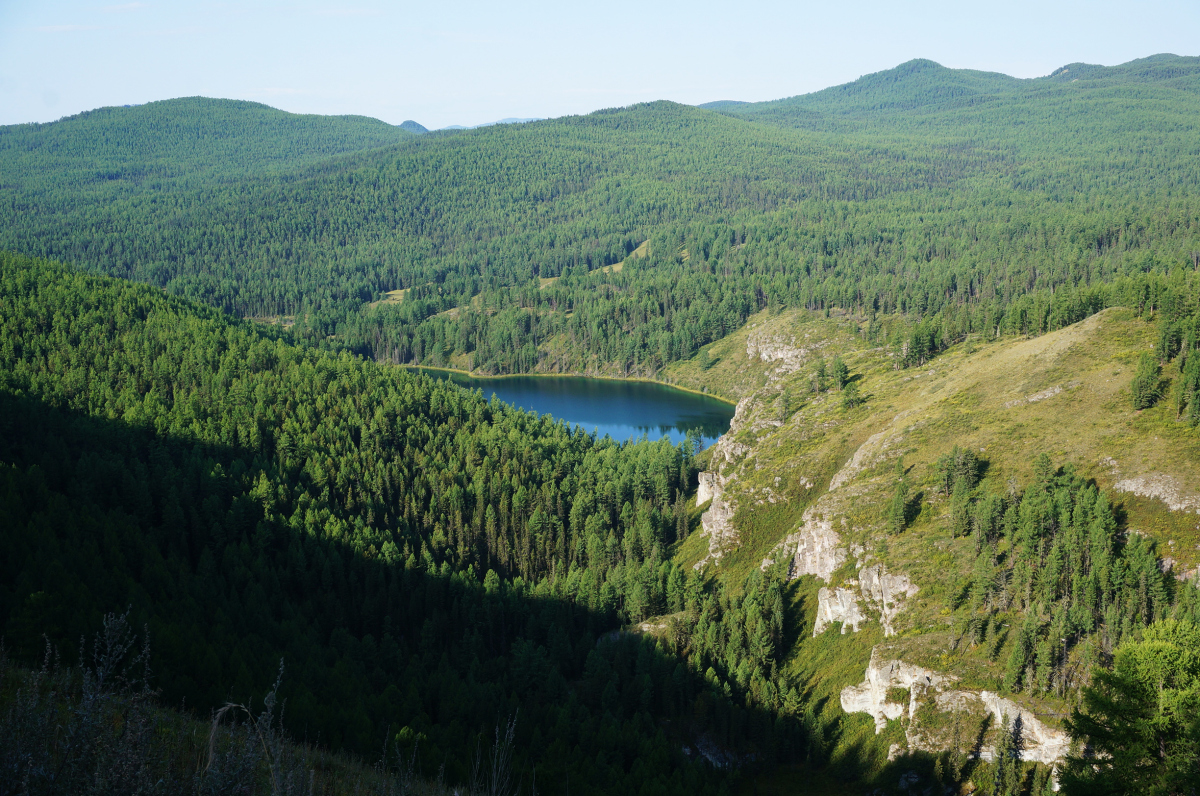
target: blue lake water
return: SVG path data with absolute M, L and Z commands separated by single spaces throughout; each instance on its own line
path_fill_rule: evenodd
M 576 377 L 519 376 L 481 379 L 447 371 L 421 370 L 431 377 L 449 380 L 468 389 L 479 389 L 487 399 L 493 394 L 500 400 L 527 410 L 548 414 L 601 436 L 608 435 L 619 441 L 639 438 L 644 435 L 652 441 L 668 436 L 675 445 L 685 440 L 688 430 L 695 429 L 701 434 L 706 447 L 727 430 L 734 413 L 734 406 L 715 399 L 653 383 Z

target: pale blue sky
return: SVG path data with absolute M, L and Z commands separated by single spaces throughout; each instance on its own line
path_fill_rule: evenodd
M 718 99 L 766 100 L 817 90 L 920 56 L 946 64 L 1033 78 L 1072 61 L 1113 64 L 1160 52 L 1194 55 L 1200 52 L 1200 1 L 1119 2 L 1062 0 L 977 3 L 858 1 L 812 3 L 619 0 L 584 5 L 558 2 L 295 2 L 0 0 L 0 124 L 50 120 L 96 107 L 194 95 L 255 100 L 294 112 L 370 115 L 395 124 L 411 117 L 431 128 L 482 123 L 505 117 L 550 117 L 662 98 L 693 104 Z

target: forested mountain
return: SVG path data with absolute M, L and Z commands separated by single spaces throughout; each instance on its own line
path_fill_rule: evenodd
M 66 190 L 69 169 L 45 169 L 2 195 L 0 245 L 147 282 L 247 316 L 291 316 L 318 341 L 333 335 L 359 352 L 399 361 L 457 365 L 495 372 L 567 369 L 649 374 L 723 336 L 764 306 L 840 307 L 927 316 L 968 311 L 970 330 L 1043 330 L 1093 311 L 1093 287 L 1117 276 L 1190 262 L 1197 244 L 1196 59 L 1160 58 L 1088 73 L 1087 79 L 1023 81 L 918 62 L 797 100 L 708 111 L 663 102 L 537 123 L 416 137 L 399 145 L 272 174 L 158 191 L 129 180 L 93 198 Z M 1073 308 L 1050 317 L 1028 317 L 1052 296 Z M 647 256 L 610 270 L 645 240 Z M 404 300 L 374 303 L 400 289 Z M 914 108 L 915 98 L 944 98 Z M 814 112 L 825 122 L 800 124 Z
M 198 713 L 269 692 L 284 659 L 284 722 L 294 738 L 369 757 L 385 744 L 457 788 L 478 746 L 517 716 L 516 773 L 545 792 L 725 793 L 747 786 L 787 792 L 801 782 L 836 793 L 916 775 L 960 792 L 1042 794 L 1070 751 L 1067 726 L 1118 749 L 1096 721 L 1149 644 L 1186 645 L 1200 616 L 1195 510 L 1200 510 L 1200 128 L 1200 59 L 1158 55 L 1113 68 L 1073 64 L 1034 81 L 913 61 L 844 86 L 770 103 L 648 104 L 526 124 L 432 133 L 368 119 L 297 116 L 251 103 L 194 98 L 95 111 L 49 124 L 0 127 L 0 253 L 0 654 L 35 667 L 49 641 L 72 666 L 109 611 L 146 628 L 160 701 Z M 494 373 L 551 371 L 652 376 L 740 401 L 732 430 L 709 452 L 663 442 L 614 443 L 393 366 L 426 363 Z M 1200 703 L 1200 668 L 1187 663 L 1171 682 L 1185 708 Z M 0 680 L 0 733 L 10 731 L 22 693 Z M 1067 785 L 1085 792 L 1101 758 L 1075 757 Z M 1038 732 L 1022 759 L 1022 725 Z
M 898 654 L 940 667 L 955 662 L 963 688 L 995 688 L 1011 699 L 1057 700 L 1086 683 L 1086 670 L 1161 618 L 1200 619 L 1200 592 L 1161 569 L 1154 541 L 1126 532 L 1129 509 L 1075 466 L 1028 454 L 1033 439 L 1087 461 L 1096 457 L 1080 440 L 1120 456 L 1142 447 L 1159 456 L 1159 434 L 1172 434 L 1173 403 L 1133 423 L 1130 406 L 1107 421 L 1129 444 L 1118 448 L 1090 412 L 1110 399 L 1113 361 L 1090 349 L 1051 358 L 1026 349 L 1063 350 L 1053 334 L 1018 347 L 999 340 L 977 354 L 960 346 L 936 366 L 951 377 L 917 390 L 884 350 L 814 313 L 800 330 L 816 351 L 844 351 L 812 396 L 808 365 L 748 393 L 737 426 L 706 462 L 722 482 L 738 538 L 697 528 L 692 496 L 698 465 L 690 448 L 658 443 L 613 443 L 389 365 L 286 342 L 281 332 L 142 286 L 20 256 L 0 255 L 0 528 L 0 613 L 7 654 L 33 665 L 49 639 L 69 662 L 105 612 L 128 610 L 152 640 L 150 663 L 162 701 L 200 711 L 268 692 L 283 659 L 284 722 L 294 736 L 370 756 L 385 743 L 419 757 L 424 774 L 464 783 L 476 745 L 517 715 L 516 772 L 545 791 L 570 782 L 575 793 L 723 792 L 744 777 L 823 770 L 833 783 L 880 781 L 936 761 L 944 783 L 1018 776 L 1019 792 L 1041 793 L 1049 768 L 958 760 L 963 741 L 927 715 L 887 729 L 884 741 L 922 752 L 916 729 L 947 741 L 948 753 L 889 765 L 863 717 L 841 714 L 835 691 L 862 677 L 863 654 L 886 638 L 860 613 L 851 638 L 820 632 L 829 591 L 797 570 L 788 533 L 809 531 L 809 509 L 842 515 L 841 533 L 871 546 L 874 568 L 902 569 L 920 585 L 921 599 L 890 619 L 902 632 Z M 1030 379 L 1083 379 L 1074 410 L 1054 423 L 998 407 L 1021 373 Z M 1196 284 L 1177 281 L 1155 291 L 1163 300 L 1165 355 L 1194 371 Z M 1087 344 L 1136 350 L 1145 322 L 1126 310 L 1126 321 Z M 893 470 L 880 437 L 900 433 L 913 474 Z M 962 725 L 988 745 L 1006 737 L 985 715 L 969 714 Z M 747 360 L 724 353 L 704 378 L 715 384 Z M 721 567 L 694 569 L 701 552 L 724 547 Z M 845 446 L 869 434 L 882 464 Z M 897 476 L 904 496 L 897 520 L 885 510 Z M 843 566 L 824 575 L 842 590 L 858 583 Z M 787 327 L 791 314 L 754 321 L 772 335 Z M 861 381 L 868 406 L 841 399 Z M 743 329 L 721 351 L 745 350 Z M 898 408 L 913 425 L 887 427 Z
M 1200 91 L 1200 58 L 1161 54 L 1110 67 L 1073 62 L 1042 78 L 1020 79 L 997 73 L 947 68 L 929 60 L 916 59 L 884 71 L 867 75 L 853 82 L 804 95 L 758 103 L 710 103 L 733 115 L 802 128 L 850 131 L 871 129 L 876 135 L 888 129 L 913 131 L 918 129 L 960 127 L 960 133 L 988 137 L 981 125 L 987 123 L 994 137 L 1032 140 L 1038 130 L 1025 127 L 1031 122 L 1055 123 L 1063 113 L 1087 113 L 1087 102 L 1102 102 L 1115 106 L 1123 99 L 1138 99 L 1144 111 L 1151 111 L 1157 105 L 1178 102 L 1180 93 L 1194 95 Z M 1074 134 L 1089 136 L 1096 133 L 1080 127 Z
M 136 188 L 160 190 L 167 186 L 233 179 L 322 161 L 337 155 L 396 144 L 411 137 L 408 131 L 368 117 L 296 115 L 253 102 L 190 97 L 124 107 L 104 107 L 49 123 L 0 126 L 0 179 L 3 190 L 36 193 L 65 189 L 102 194 L 87 201 L 110 201 Z
M 798 755 L 803 735 L 797 718 L 778 713 L 795 695 L 773 666 L 784 639 L 784 600 L 779 579 L 761 575 L 731 591 L 674 565 L 669 550 L 691 529 L 685 499 L 696 477 L 690 451 L 664 442 L 619 444 L 395 368 L 287 344 L 274 334 L 144 286 L 78 274 L 52 263 L 1 255 L 0 320 L 5 331 L 0 366 L 0 615 L 8 651 L 27 664 L 39 660 L 46 636 L 70 662 L 103 613 L 132 606 L 134 626 L 147 625 L 153 641 L 152 667 L 164 701 L 202 711 L 268 691 L 283 658 L 285 721 L 295 736 L 371 755 L 394 734 L 411 750 L 418 737 L 430 777 L 444 764 L 451 779 L 462 782 L 478 738 L 519 715 L 520 770 L 544 783 L 571 781 L 574 792 L 621 793 L 652 784 L 657 792 L 719 792 L 726 782 L 694 757 L 701 738 L 729 759 L 788 759 Z M 623 624 L 667 611 L 689 611 L 710 631 L 711 644 L 678 656 L 668 644 L 619 632 Z

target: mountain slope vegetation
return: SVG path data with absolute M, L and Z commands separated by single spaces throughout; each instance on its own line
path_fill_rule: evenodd
M 717 113 L 663 102 L 523 125 L 414 137 L 403 143 L 274 174 L 151 193 L 130 183 L 120 198 L 89 199 L 51 190 L 62 169 L 40 170 L 34 185 L 4 192 L 0 245 L 154 284 L 245 316 L 295 318 L 296 330 L 379 358 L 501 372 L 566 370 L 651 375 L 737 328 L 751 314 L 769 306 L 834 307 L 925 316 L 969 310 L 972 332 L 995 327 L 1024 296 L 1080 295 L 1115 276 L 1193 263 L 1197 244 L 1195 59 L 1163 58 L 1098 72 L 1084 81 L 1020 81 L 917 62 L 791 103 L 743 106 Z M 831 126 L 775 124 L 772 107 L 787 117 L 793 106 L 842 120 Z M 649 256 L 617 274 L 605 269 L 648 240 Z M 932 112 L 910 107 L 912 97 L 942 97 Z M 375 303 L 388 292 L 404 289 L 404 302 Z M 1044 331 L 1044 319 L 1014 324 Z M 563 276 L 549 291 L 538 280 Z M 884 97 L 891 111 L 870 112 Z
M 168 186 L 237 178 L 324 161 L 333 156 L 397 144 L 411 137 L 409 132 L 369 117 L 301 115 L 288 113 L 261 104 L 243 101 L 190 97 L 148 103 L 136 106 L 99 108 L 51 123 L 11 125 L 0 128 L 0 161 L 4 162 L 3 189 L 35 192 L 68 186 L 75 191 L 98 191 L 106 201 L 122 194 L 104 194 L 112 189 L 161 188 Z
M 868 317 L 795 311 L 758 314 L 743 329 L 668 372 L 684 386 L 703 384 L 741 399 L 733 429 L 712 451 L 704 478 L 719 486 L 701 534 L 681 545 L 678 561 L 712 567 L 730 581 L 765 566 L 783 566 L 800 600 L 803 630 L 785 657 L 784 670 L 807 684 L 834 770 L 903 753 L 926 786 L 991 789 L 992 770 L 964 764 L 974 751 L 998 749 L 1002 713 L 979 710 L 981 697 L 1024 713 L 1026 753 L 1042 763 L 1060 762 L 1070 740 L 1059 733 L 1095 668 L 1107 666 L 1117 648 L 1141 637 L 1142 629 L 1164 616 L 1195 622 L 1200 541 L 1200 440 L 1185 408 L 1167 400 L 1139 411 L 1130 400 L 1130 383 L 1140 360 L 1172 324 L 1146 320 L 1131 308 L 1112 308 L 1060 330 L 1030 339 L 960 342 L 920 367 L 897 367 L 907 341 L 870 339 Z M 1189 365 L 1176 361 L 1161 369 L 1163 395 L 1173 395 Z M 919 690 L 909 682 L 886 680 L 910 666 L 940 685 Z M 872 678 L 879 682 L 877 700 L 863 704 L 854 691 Z M 781 773 L 772 779 L 784 793 L 794 782 Z M 1185 303 L 1194 307 L 1196 294 L 1177 284 Z M 826 792 L 843 792 L 847 782 L 834 777 Z M 844 362 L 843 388 L 833 375 Z
M 1135 655 L 1160 621 L 1198 621 L 1200 422 L 1200 59 L 1157 56 L 1112 68 L 1073 64 L 1033 81 L 915 61 L 823 92 L 769 103 L 646 104 L 524 124 L 418 134 L 365 118 L 300 117 L 250 103 L 191 98 L 0 129 L 0 343 L 0 632 L 30 683 L 49 642 L 69 665 L 89 666 L 80 643 L 117 615 L 146 628 L 161 702 L 203 713 L 272 692 L 283 660 L 283 725 L 292 737 L 357 756 L 392 748 L 429 778 L 465 786 L 476 751 L 516 718 L 514 775 L 545 790 L 652 794 L 893 788 L 895 782 L 996 794 L 1045 792 L 1068 749 L 1094 671 Z M 394 366 L 420 363 L 488 373 L 553 372 L 652 377 L 740 402 L 732 429 L 709 451 L 648 441 L 616 444 Z M 24 703 L 0 682 L 0 707 Z
M 4 349 L 0 365 L 2 580 L 0 607 L 7 647 L 24 664 L 37 662 L 48 639 L 69 662 L 84 655 L 76 641 L 98 628 L 104 613 L 128 610 L 153 638 L 151 666 L 165 702 L 203 711 L 268 692 L 284 660 L 285 720 L 293 736 L 368 755 L 394 739 L 411 753 L 417 743 L 429 777 L 444 765 L 451 780 L 465 782 L 477 739 L 519 716 L 519 772 L 596 793 L 630 792 L 651 783 L 660 792 L 719 792 L 730 783 L 696 755 L 702 745 L 711 760 L 794 758 L 805 736 L 796 719 L 780 712 L 790 687 L 771 666 L 783 638 L 784 598 L 779 580 L 757 575 L 733 593 L 673 564 L 670 550 L 692 530 L 686 499 L 694 479 L 692 452 L 664 441 L 618 444 L 401 369 L 285 343 L 277 334 L 155 290 L 19 256 L 1 256 Z M 622 632 L 623 626 L 669 610 L 700 615 L 713 643 L 682 655 L 667 642 Z M 729 664 L 723 654 L 726 636 L 741 650 Z

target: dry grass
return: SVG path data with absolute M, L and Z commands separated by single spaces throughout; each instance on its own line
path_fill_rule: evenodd
M 1157 473 L 1171 482 L 1183 500 L 1200 495 L 1200 433 L 1180 422 L 1165 404 L 1138 413 L 1131 408 L 1129 385 L 1135 361 L 1156 340 L 1156 328 L 1125 309 L 1110 309 L 1075 325 L 1044 336 L 958 344 L 920 368 L 896 369 L 886 350 L 871 347 L 857 331 L 866 320 L 796 311 L 757 314 L 740 331 L 707 347 L 701 356 L 669 367 L 666 377 L 684 386 L 703 386 L 730 399 L 752 396 L 735 439 L 751 451 L 722 470 L 733 479 L 726 491 L 738 507 L 734 521 L 744 546 L 725 555 L 717 572 L 736 583 L 796 527 L 807 505 L 832 520 L 846 547 L 858 545 L 893 572 L 905 574 L 921 589 L 894 623 L 901 636 L 888 640 L 904 660 L 958 675 L 965 687 L 997 689 L 1012 638 L 1006 631 L 1021 617 L 1003 614 L 983 644 L 964 636 L 963 612 L 949 609 L 968 581 L 975 550 L 970 539 L 950 537 L 944 497 L 936 492 L 933 462 L 957 446 L 974 448 L 988 464 L 982 488 L 1003 493 L 1013 479 L 1022 489 L 1031 479 L 1033 458 L 1043 452 L 1098 483 L 1124 511 L 1127 526 L 1156 538 L 1179 572 L 1200 565 L 1200 515 L 1170 509 L 1162 500 L 1113 490 L 1120 480 Z M 861 681 L 871 644 L 884 640 L 874 621 L 856 635 L 828 631 L 817 639 L 799 638 L 788 666 L 837 717 L 840 688 Z M 830 361 L 837 354 L 845 360 L 867 400 L 860 408 L 844 410 L 835 390 L 816 397 L 808 388 L 818 356 Z M 902 534 L 887 536 L 883 510 L 891 496 L 901 460 L 914 493 L 922 494 L 921 510 Z M 887 751 L 887 733 L 877 737 L 865 716 L 842 717 L 838 748 L 875 760 Z M 780 372 L 780 359 L 766 361 L 750 354 L 764 339 L 808 352 L 792 372 Z M 811 630 L 819 581 L 803 578 L 795 593 L 803 618 L 795 631 Z M 1065 701 L 1049 698 L 1028 706 L 1050 723 L 1068 709 Z M 764 792 L 787 792 L 797 771 L 758 783 Z M 680 562 L 699 560 L 702 548 L 693 537 L 678 553 Z M 827 772 L 828 782 L 813 782 L 814 792 L 838 792 L 838 776 Z M 789 497 L 787 506 L 761 502 L 765 488 Z M 827 488 L 839 469 L 851 476 L 832 493 Z M 799 407 L 785 417 L 783 397 L 789 390 Z M 788 487 L 802 480 L 814 485 L 808 492 Z M 860 468 L 843 470 L 858 451 Z M 855 576 L 851 565 L 833 579 Z
M 864 457 L 864 468 L 849 481 L 854 497 L 838 507 L 856 541 L 867 542 L 882 530 L 880 501 L 890 496 L 897 458 L 902 456 L 916 490 L 932 489 L 932 463 L 955 446 L 974 447 L 989 464 L 984 486 L 1002 492 L 1011 478 L 1023 484 L 1031 477 L 1033 457 L 1044 451 L 1110 490 L 1119 480 L 1154 472 L 1170 477 L 1183 497 L 1200 495 L 1200 433 L 1177 421 L 1165 404 L 1138 413 L 1130 407 L 1128 383 L 1136 357 L 1151 346 L 1156 329 L 1123 309 L 1111 309 L 1060 331 L 1035 338 L 958 345 L 918 369 L 895 369 L 886 350 L 866 348 L 853 319 L 794 312 L 771 316 L 763 312 L 735 334 L 709 346 L 710 368 L 701 370 L 700 357 L 671 367 L 666 376 L 686 388 L 707 384 L 713 392 L 733 398 L 755 395 L 738 440 L 753 449 L 748 464 L 742 464 L 733 493 L 749 513 L 778 511 L 752 498 L 780 477 L 785 485 L 799 478 L 825 483 L 869 438 L 878 435 L 875 455 Z M 1156 534 L 1164 544 L 1174 540 L 1173 559 L 1189 567 L 1200 563 L 1200 516 L 1168 510 L 1161 500 L 1114 492 L 1114 500 L 1124 503 L 1130 526 Z M 817 357 L 829 359 L 841 354 L 868 400 L 856 410 L 843 410 L 835 392 L 813 397 L 807 386 Z M 780 361 L 766 362 L 746 355 L 752 335 L 815 350 L 794 373 L 777 373 Z M 782 395 L 788 391 L 803 405 L 782 422 Z M 931 533 L 940 533 L 940 504 L 934 503 L 923 526 Z M 915 553 L 901 545 L 887 555 L 898 564 Z M 780 527 L 776 539 L 792 529 Z
M 371 309 L 384 304 L 395 304 L 403 302 L 404 299 L 410 288 L 387 291 L 385 294 L 386 298 L 371 302 L 367 304 L 367 308 Z
M 633 259 L 640 259 L 649 256 L 649 240 L 643 242 L 637 247 L 621 262 L 611 265 L 602 267 L 600 270 L 605 273 L 620 273 L 623 269 L 626 262 Z

